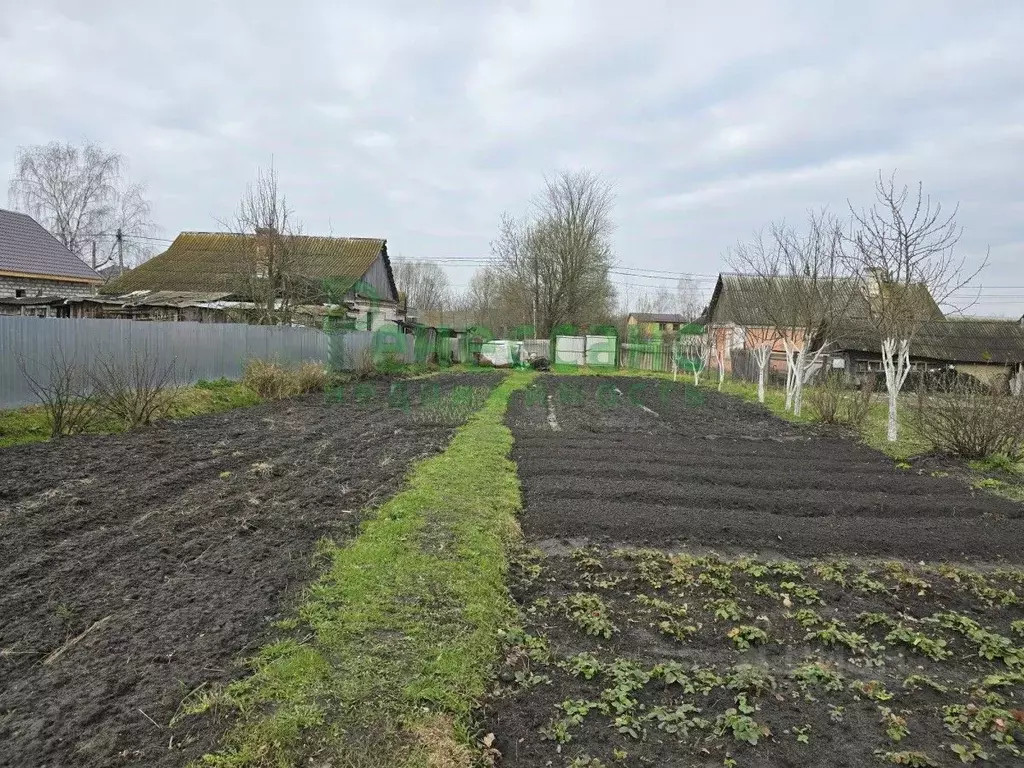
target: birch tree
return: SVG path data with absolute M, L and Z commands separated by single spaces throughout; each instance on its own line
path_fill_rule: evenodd
M 938 304 L 946 304 L 987 265 L 987 254 L 977 269 L 967 270 L 966 258 L 954 253 L 963 231 L 956 222 L 958 205 L 948 214 L 943 213 L 943 206 L 924 194 L 922 183 L 913 194 L 906 185 L 898 186 L 893 173 L 887 180 L 880 173 L 876 185 L 876 203 L 870 208 L 859 212 L 850 207 L 854 222 L 849 259 L 854 268 L 864 277 L 869 323 L 879 341 L 888 397 L 888 441 L 895 442 L 899 438 L 898 397 L 910 371 L 912 346 L 918 334 L 927 323 L 943 319 Z
M 764 322 L 764 328 L 777 335 L 785 348 L 787 367 L 786 408 L 799 416 L 802 411 L 804 387 L 833 343 L 837 321 L 845 315 L 856 295 L 855 284 L 846 273 L 843 223 L 825 211 L 809 213 L 806 229 L 801 232 L 783 223 L 772 224 L 767 234 L 760 231 L 749 244 L 740 244 L 726 257 L 731 266 L 741 273 L 746 284 L 745 295 L 753 310 Z
M 127 180 L 125 157 L 89 141 L 80 146 L 52 142 L 48 144 L 19 147 L 15 159 L 15 170 L 9 184 L 9 204 L 15 209 L 31 215 L 69 250 L 96 268 L 103 268 L 120 257 L 129 263 L 140 263 L 150 255 L 149 237 L 155 230 L 145 186 Z

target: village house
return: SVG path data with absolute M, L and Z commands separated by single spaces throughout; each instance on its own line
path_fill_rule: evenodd
M 797 300 L 803 278 L 791 277 L 766 278 L 739 274 L 720 274 L 707 313 L 707 318 L 712 347 L 724 356 L 726 370 L 746 378 L 753 378 L 751 350 L 765 342 L 773 345 L 770 369 L 778 373 L 786 369 L 786 352 L 782 338 L 786 332 L 798 349 L 806 342 L 800 329 L 778 329 L 773 322 L 781 313 L 772 311 L 770 301 Z M 1024 362 L 1024 321 L 946 318 L 924 285 L 913 287 L 915 302 L 926 319 L 914 337 L 910 351 L 912 368 L 918 370 L 953 370 L 990 383 L 1009 378 Z M 843 371 L 851 383 L 858 383 L 866 376 L 882 372 L 881 337 L 869 321 L 873 291 L 880 290 L 870 277 L 840 278 L 832 284 L 832 298 L 838 310 L 828 333 L 830 345 L 820 364 L 832 370 Z
M 631 313 L 627 316 L 626 325 L 626 335 L 628 339 L 644 340 L 661 338 L 680 331 L 690 321 L 685 316 L 675 313 Z
M 803 347 L 805 329 L 794 327 L 780 328 L 775 324 L 787 313 L 776 311 L 776 305 L 804 301 L 809 283 L 807 278 L 782 276 L 769 278 L 754 275 L 722 273 L 719 277 L 705 316 L 713 349 L 724 357 L 726 371 L 733 371 L 734 358 L 744 365 L 750 364 L 748 352 L 763 344 L 772 344 L 771 370 L 784 371 L 786 367 L 785 336 L 799 349 Z M 852 276 L 837 279 L 830 284 L 830 300 L 835 309 L 834 321 L 838 324 L 866 323 L 870 315 L 868 280 Z M 916 286 L 915 290 L 922 313 L 934 321 L 943 319 L 942 312 L 924 286 Z
M 384 239 L 305 236 L 288 236 L 288 263 L 275 264 L 261 255 L 261 234 L 182 232 L 165 252 L 103 285 L 99 300 L 82 303 L 84 316 L 160 320 L 190 320 L 202 322 L 266 322 L 263 302 L 268 299 L 266 288 L 271 285 L 270 308 L 286 307 L 290 322 L 321 327 L 326 324 L 358 330 L 377 330 L 405 319 Z
M 65 298 L 92 295 L 103 282 L 103 278 L 55 238 L 29 215 L 0 209 L 0 314 L 42 317 L 60 316 Z

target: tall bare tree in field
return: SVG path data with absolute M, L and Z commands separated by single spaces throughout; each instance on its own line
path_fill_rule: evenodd
M 289 324 L 298 305 L 315 299 L 316 289 L 301 273 L 300 268 L 305 252 L 305 239 L 284 194 L 280 189 L 278 172 L 272 167 L 258 170 L 256 180 L 248 185 L 229 228 L 245 237 L 235 238 L 237 251 L 234 255 L 235 290 L 254 304 L 255 321 L 261 324 Z
M 787 386 L 786 407 L 798 416 L 802 410 L 804 386 L 834 341 L 838 321 L 844 317 L 857 295 L 856 285 L 846 272 L 844 228 L 840 220 L 825 211 L 811 213 L 803 232 L 781 223 L 771 225 L 768 234 L 759 233 L 750 244 L 740 244 L 726 259 L 748 282 L 746 294 L 754 309 L 783 343 L 787 358 Z
M 949 304 L 953 295 L 964 288 L 987 264 L 987 255 L 976 269 L 967 269 L 966 258 L 954 253 L 962 232 L 956 222 L 958 206 L 949 214 L 943 213 L 942 205 L 924 194 L 922 183 L 913 194 L 906 185 L 898 186 L 893 175 L 886 179 L 880 174 L 876 184 L 876 201 L 872 208 L 858 212 L 851 207 L 855 228 L 850 240 L 849 261 L 860 274 L 865 275 L 869 321 L 879 339 L 888 396 L 888 441 L 896 441 L 899 435 L 898 396 L 910 371 L 910 354 L 915 338 L 925 324 L 941 318 L 937 304 Z
M 15 170 L 9 185 L 9 202 L 12 207 L 32 216 L 66 247 L 85 261 L 98 268 L 120 259 L 129 264 L 144 260 L 152 250 L 147 244 L 154 227 L 144 185 L 129 182 L 125 175 L 126 162 L 123 156 L 91 142 L 78 146 L 53 142 L 48 144 L 20 147 L 15 158 Z M 97 257 L 93 262 L 93 246 Z
M 523 297 L 524 311 L 541 336 L 549 335 L 554 327 L 566 323 L 581 324 L 603 318 L 609 314 L 614 294 L 609 278 L 609 270 L 613 263 L 611 240 L 614 225 L 611 217 L 614 199 L 610 185 L 598 176 L 586 171 L 562 171 L 547 179 L 544 189 L 534 200 L 529 216 L 519 219 L 504 215 L 498 236 L 492 244 L 492 256 L 499 283 L 506 295 Z
M 423 311 L 439 311 L 448 309 L 453 297 L 450 280 L 444 269 L 437 264 L 424 261 L 394 259 L 394 276 L 398 290 L 405 294 L 408 308 Z

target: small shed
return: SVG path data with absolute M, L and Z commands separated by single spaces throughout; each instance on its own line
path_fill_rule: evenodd
M 988 383 L 995 383 L 1006 380 L 1024 366 L 1024 321 L 988 319 L 947 319 L 925 323 L 912 342 L 910 350 L 912 368 L 919 370 L 950 368 Z M 858 380 L 866 375 L 882 371 L 881 340 L 877 331 L 869 325 L 862 323 L 845 326 L 834 346 L 833 359 L 842 360 L 836 367 L 845 369 L 848 377 Z

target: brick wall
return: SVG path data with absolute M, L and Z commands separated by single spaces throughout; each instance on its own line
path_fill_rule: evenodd
M 91 295 L 96 293 L 96 286 L 86 283 L 57 281 L 40 279 L 4 276 L 0 275 L 0 297 L 15 297 L 18 290 L 24 290 L 24 296 L 60 296 L 65 297 Z

